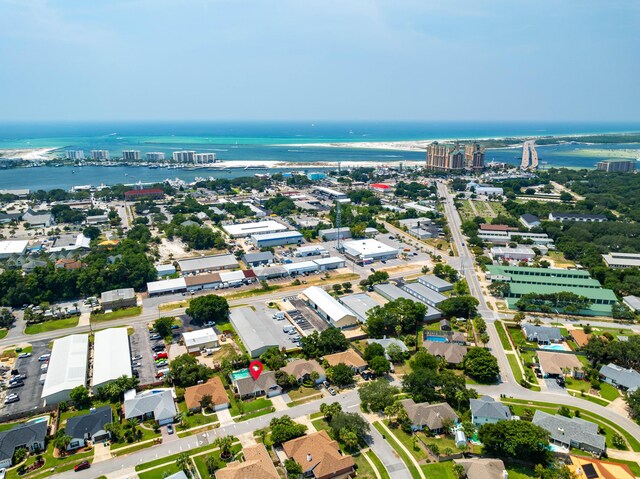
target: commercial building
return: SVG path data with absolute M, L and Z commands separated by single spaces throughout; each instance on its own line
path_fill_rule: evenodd
M 504 193 L 503 188 L 499 187 L 495 187 L 488 185 L 482 185 L 475 182 L 469 182 L 466 187 L 466 189 L 471 191 L 477 195 L 487 196 L 491 197 L 492 196 L 502 196 Z
M 184 276 L 180 278 L 170 279 L 156 281 L 147 283 L 147 288 L 149 296 L 155 296 L 165 294 L 169 294 L 187 291 L 187 287 Z
M 109 219 L 108 215 L 95 215 L 91 216 L 87 216 L 85 223 L 88 225 L 97 225 L 109 223 Z
M 295 256 L 299 257 L 318 256 L 328 254 L 328 252 L 323 246 L 317 245 L 309 245 L 307 246 L 303 246 L 296 249 Z
M 460 421 L 458 416 L 448 403 L 438 403 L 432 404 L 426 403 L 415 403 L 413 399 L 409 398 L 399 402 L 405 409 L 413 431 L 421 431 L 426 429 L 435 435 L 442 433 L 446 422 L 450 422 L 455 425 Z
M 313 261 L 303 261 L 303 262 L 284 264 L 283 268 L 287 273 L 289 275 L 294 276 L 300 274 L 309 273 L 318 271 L 319 267 L 318 264 Z
M 148 419 L 154 419 L 160 426 L 173 423 L 177 412 L 174 400 L 174 390 L 166 388 L 146 390 L 136 394 L 135 388 L 124 393 L 124 404 L 123 406 L 125 419 L 136 419 L 142 422 Z
M 89 339 L 89 334 L 75 334 L 55 340 L 53 346 L 42 394 L 45 405 L 56 404 L 62 401 L 70 401 L 70 391 L 79 386 L 86 386 L 87 378 Z M 127 355 L 128 360 L 131 355 Z
M 243 261 L 249 266 L 254 267 L 262 265 L 272 264 L 274 261 L 274 254 L 270 251 L 266 251 L 262 252 L 252 253 L 247 253 L 242 256 Z
M 336 269 L 340 268 L 345 267 L 345 260 L 341 258 L 337 257 L 328 257 L 324 258 L 319 258 L 312 261 L 318 266 L 318 271 L 324 271 Z
M 366 323 L 368 316 L 368 312 L 377 306 L 382 306 L 366 293 L 356 293 L 338 298 L 338 300 L 355 314 L 359 322 Z
M 108 160 L 110 159 L 110 155 L 109 150 L 91 150 L 90 152 L 90 156 L 92 160 Z
M 374 183 L 369 185 L 370 189 L 376 192 L 384 194 L 391 194 L 393 193 L 393 189 L 389 185 L 382 183 Z
M 133 288 L 123 288 L 114 290 L 106 291 L 101 294 L 101 304 L 104 310 L 125 308 L 137 306 L 137 299 Z
M 156 188 L 150 189 L 139 189 L 126 191 L 124 194 L 125 201 L 151 200 L 164 198 L 164 190 Z
M 488 423 L 494 424 L 500 421 L 508 420 L 512 420 L 512 414 L 509 408 L 500 402 L 496 401 L 490 396 L 482 396 L 477 399 L 470 399 L 471 420 L 474 426 L 478 427 Z
M 347 199 L 348 198 L 347 194 L 337 190 L 319 186 L 314 187 L 314 192 L 320 196 L 335 200 Z
M 194 156 L 194 162 L 198 164 L 204 164 L 215 163 L 216 161 L 216 154 L 214 153 L 196 153 Z
M 548 217 L 549 221 L 570 222 L 603 222 L 607 221 L 607 217 L 605 215 L 591 214 L 574 213 L 558 212 L 551 212 Z
M 263 444 L 255 444 L 257 445 L 245 446 L 242 450 L 242 454 L 244 458 L 244 462 L 236 461 L 230 462 L 224 468 L 216 470 L 215 475 L 216 479 L 281 479 L 276 469 L 269 453 Z
M 171 263 L 167 263 L 169 264 L 159 264 L 155 265 L 158 277 L 169 276 L 170 276 L 176 273 L 176 269 L 174 265 Z
M 382 283 L 374 286 L 374 290 L 390 301 L 393 301 L 399 298 L 407 299 L 413 301 L 421 302 L 418 298 L 401 289 L 394 284 L 386 283 Z M 440 319 L 442 315 L 440 311 L 430 305 L 423 303 L 426 307 L 425 317 L 424 320 L 428 322 Z
M 640 312 L 640 297 L 629 295 L 631 296 L 627 296 L 623 297 L 623 303 L 633 311 L 636 312 Z
M 165 159 L 165 153 L 163 152 L 150 152 L 146 153 L 146 159 L 149 161 L 164 161 Z
M 231 309 L 229 317 L 231 323 L 246 349 L 251 358 L 258 357 L 270 348 L 280 348 L 280 342 L 276 339 L 271 330 L 270 318 L 265 315 L 259 313 L 248 307 L 236 307 Z
M 28 245 L 28 240 L 12 240 L 8 241 L 0 241 L 0 259 L 4 259 L 9 257 L 13 255 L 23 255 L 26 253 Z
M 399 220 L 400 225 L 405 228 L 409 234 L 420 239 L 424 239 L 436 237 L 440 234 L 440 228 L 433 224 L 433 221 L 428 218 L 422 217 L 420 218 L 416 218 Z
M 611 268 L 617 269 L 632 268 L 640 268 L 640 253 L 621 253 L 613 252 L 615 253 L 603 254 L 602 257 L 606 264 Z
M 550 433 L 550 442 L 567 449 L 575 448 L 590 452 L 598 456 L 604 454 L 606 450 L 605 437 L 597 433 L 599 429 L 598 424 L 575 417 L 569 418 L 558 414 L 554 415 L 549 414 L 540 410 L 536 410 L 533 418 L 532 423 L 546 430 Z
M 70 437 L 71 439 L 66 449 L 69 451 L 84 447 L 90 444 L 92 445 L 109 440 L 112 435 L 106 429 L 105 425 L 113 422 L 113 411 L 110 405 L 106 405 L 92 410 L 89 413 L 78 416 L 74 416 L 67 419 L 64 430 L 66 435 Z
M 318 233 L 318 237 L 324 241 L 334 241 L 338 239 L 348 239 L 352 237 L 351 233 L 350 228 L 346 227 L 340 228 L 321 229 Z M 364 233 L 366 237 L 373 237 L 379 233 L 376 228 L 366 227 Z
M 596 168 L 601 171 L 610 172 L 631 172 L 635 171 L 637 160 L 605 160 L 596 163 Z
M 276 265 L 271 265 L 264 267 L 256 267 L 252 270 L 256 276 L 258 280 L 266 280 L 275 278 L 286 277 L 289 273 L 284 267 Z
M 186 286 L 187 291 L 196 291 L 210 289 L 216 289 L 222 285 L 222 281 L 219 273 L 206 273 L 193 276 L 185 276 L 184 279 Z
M 446 145 L 442 145 L 437 142 L 433 142 L 427 146 L 426 163 L 426 168 L 430 170 L 441 171 L 461 171 L 465 166 L 465 154 L 458 144 L 454 146 Z
M 196 152 L 194 151 L 188 151 L 185 150 L 181 151 L 176 151 L 172 153 L 172 158 L 174 162 L 185 163 L 193 163 Z
M 219 343 L 218 336 L 213 329 L 210 327 L 193 331 L 185 332 L 183 334 L 183 341 L 188 353 L 197 353 L 206 348 L 219 348 Z
M 426 304 L 435 308 L 443 301 L 447 299 L 447 297 L 419 282 L 407 283 L 402 286 L 402 289 L 421 302 Z
M 640 388 L 640 374 L 637 370 L 623 368 L 612 363 L 608 363 L 610 364 L 602 366 L 599 372 L 601 379 L 610 384 L 618 388 L 632 393 Z
M 440 293 L 453 290 L 453 285 L 445 280 L 435 275 L 424 275 L 417 278 L 417 281 L 427 287 L 435 291 Z
M 260 234 L 265 234 L 286 231 L 287 227 L 273 220 L 265 220 L 265 221 L 224 225 L 222 227 L 232 238 L 240 238 Z
M 364 239 L 362 240 L 354 240 L 343 243 L 344 253 L 347 258 L 359 264 L 370 264 L 376 261 L 388 260 L 396 258 L 399 250 L 374 239 Z
M 504 260 L 529 261 L 534 259 L 536 255 L 532 248 L 527 247 L 523 246 L 513 248 L 507 247 L 493 247 L 490 249 L 490 253 L 494 260 Z
M 484 164 L 485 152 L 484 148 L 477 143 L 466 144 L 465 147 L 464 157 L 465 161 L 465 169 L 471 170 L 475 172 L 481 172 L 484 168 Z
M 296 231 L 284 231 L 280 232 L 252 235 L 251 240 L 258 248 L 262 248 L 295 244 L 299 245 L 303 242 L 304 238 L 302 234 Z
M 131 358 L 131 353 L 128 333 L 126 328 L 113 328 L 97 331 L 94 336 L 93 373 L 92 386 L 94 393 L 101 387 L 123 376 L 132 377 Z
M 541 225 L 540 219 L 536 216 L 531 214 L 524 214 L 520 216 L 519 221 L 522 225 L 529 229 L 537 227 Z
M 214 376 L 204 383 L 191 386 L 186 388 L 184 394 L 185 403 L 189 411 L 195 412 L 199 412 L 203 409 L 200 403 L 203 397 L 208 396 L 211 398 L 211 406 L 215 412 L 229 407 L 229 398 L 220 376 Z
M 141 159 L 140 152 L 139 150 L 123 150 L 122 153 L 122 160 L 127 161 L 138 161 Z
M 344 328 L 353 326 L 357 324 L 356 316 L 351 311 L 321 288 L 316 286 L 312 286 L 304 290 L 302 294 L 308 304 L 324 319 L 332 326 L 338 328 Z
M 239 267 L 239 264 L 234 255 L 228 254 L 223 254 L 221 255 L 205 256 L 179 260 L 178 263 L 181 271 L 183 275 L 195 273 L 209 272 L 230 269 L 235 269 Z
M 536 247 L 545 246 L 548 248 L 553 248 L 553 239 L 548 237 L 547 233 L 536 233 L 513 231 L 479 231 L 478 237 L 487 243 L 491 243 L 495 245 L 506 245 L 513 242 L 518 242 L 519 240 L 530 239 Z
M 47 434 L 48 425 L 47 421 L 39 421 L 37 422 L 32 421 L 21 424 L 19 424 L 10 429 L 0 432 L 0 467 L 5 468 L 12 467 L 15 451 L 21 448 L 26 448 L 32 453 L 36 453 L 45 452 L 45 441 Z
M 67 150 L 66 152 L 65 150 L 65 155 L 66 159 L 75 160 L 83 160 L 85 159 L 85 155 L 83 150 Z
M 22 215 L 22 221 L 29 224 L 30 226 L 35 227 L 35 226 L 46 227 L 53 225 L 53 217 L 51 213 L 47 211 L 40 210 L 36 211 L 30 208 Z
M 303 476 L 315 479 L 327 479 L 351 477 L 355 474 L 355 462 L 352 456 L 343 456 L 337 442 L 329 437 L 325 429 L 286 442 L 281 446 L 287 458 L 292 459 L 302 467 Z

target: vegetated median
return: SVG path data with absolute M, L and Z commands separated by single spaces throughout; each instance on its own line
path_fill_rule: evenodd
M 511 351 L 512 347 L 508 337 L 507 333 L 504 328 L 504 324 L 500 321 L 495 321 L 494 323 L 499 337 L 503 348 L 506 351 Z
M 107 321 L 140 315 L 142 311 L 142 306 L 136 306 L 127 308 L 115 310 L 108 313 L 91 313 L 91 322 L 98 322 Z
M 68 318 L 44 321 L 40 323 L 30 324 L 25 329 L 25 334 L 39 334 L 45 332 L 53 331 L 61 329 L 70 328 L 77 326 L 79 321 L 79 316 L 73 316 Z

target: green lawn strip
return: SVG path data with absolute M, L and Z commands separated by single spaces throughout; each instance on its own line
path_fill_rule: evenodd
M 575 397 L 579 397 L 588 401 L 592 402 L 601 406 L 606 407 L 609 403 L 609 401 L 604 400 L 594 396 L 586 394 L 584 396 L 579 392 L 581 391 L 573 391 L 569 389 L 567 390 Z
M 141 442 L 148 441 L 161 437 L 161 433 L 156 433 L 152 430 L 148 429 L 145 427 L 138 426 L 138 428 L 143 434 L 140 440 L 132 443 L 129 443 L 125 441 L 118 443 L 112 443 L 111 448 L 112 451 L 128 446 L 132 446 L 137 443 Z M 148 425 L 150 423 L 145 423 Z
M 398 440 L 403 444 L 408 451 L 410 451 L 416 460 L 416 461 L 420 461 L 428 458 L 429 457 L 427 453 L 420 445 L 419 440 L 418 442 L 417 438 L 415 443 L 412 435 L 408 434 L 401 429 L 397 428 L 393 429 L 389 428 L 394 436 Z M 388 427 L 389 427 L 388 420 L 384 420 L 383 423 Z
M 230 294 L 225 296 L 228 301 L 245 298 L 251 297 L 255 296 L 270 293 L 279 290 L 284 287 L 280 285 L 270 285 L 267 289 L 259 288 L 254 289 L 237 293 Z
M 608 383 L 602 382 L 600 386 L 600 396 L 609 401 L 613 401 L 619 397 L 619 393 L 618 389 Z
M 98 322 L 107 321 L 140 315 L 142 311 L 142 306 L 135 306 L 133 307 L 116 310 L 108 313 L 92 314 L 90 318 L 91 322 Z
M 111 450 L 112 455 L 117 456 L 126 455 L 144 449 L 151 447 L 155 445 L 155 441 L 149 441 L 142 443 L 135 443 L 131 444 L 125 443 L 125 445 L 130 445 L 127 448 L 121 447 L 119 449 Z
M 312 420 L 313 419 L 319 418 L 323 417 L 323 413 L 321 412 L 317 412 L 312 414 L 309 416 Z
M 445 449 L 449 448 L 455 453 L 460 452 L 465 450 L 457 447 L 454 439 L 450 436 L 430 437 L 421 432 L 422 433 L 418 433 L 423 442 L 429 446 L 436 445 L 439 449 L 441 454 L 443 454 Z
M 178 409 L 182 414 L 182 418 L 185 424 L 184 427 L 179 427 L 182 431 L 196 427 L 205 425 L 217 422 L 218 419 L 216 414 L 205 415 L 200 412 L 196 413 L 190 413 L 188 410 L 185 402 L 181 401 L 178 405 Z
M 507 334 L 504 328 L 504 325 L 499 321 L 497 321 L 494 323 L 503 348 L 506 351 L 511 351 L 512 347 Z
M 625 438 L 631 447 L 633 451 L 640 452 L 640 441 L 611 421 L 595 414 L 580 408 L 571 406 L 570 409 L 574 411 L 576 410 L 580 411 L 580 417 L 586 420 L 590 420 L 599 424 L 607 433 L 607 447 L 612 447 L 610 437 L 611 431 L 615 430 Z M 527 407 L 536 409 L 540 409 L 550 413 L 556 413 L 559 407 L 557 404 L 542 402 L 513 399 L 503 399 L 503 403 L 513 406 L 523 406 L 523 409 Z
M 300 405 L 313 401 L 320 399 L 322 397 L 321 393 L 315 396 L 306 397 L 306 398 L 295 401 L 294 401 L 287 403 L 287 406 L 291 408 Z
M 390 479 L 388 472 L 383 464 L 377 456 L 371 449 L 364 454 L 372 461 L 373 465 L 374 464 L 380 475 L 381 479 Z
M 70 328 L 77 326 L 79 321 L 79 316 L 74 316 L 66 319 L 51 320 L 36 324 L 28 325 L 25 329 L 25 334 L 39 334 L 45 332 L 53 331 L 61 329 Z
M 51 475 L 51 469 L 54 468 L 56 473 L 62 472 L 72 469 L 75 465 L 83 460 L 88 460 L 91 462 L 94 450 L 79 452 L 61 457 L 57 458 L 53 457 L 53 453 L 54 449 L 52 444 L 49 444 L 44 454 L 45 463 L 43 467 L 31 473 L 20 476 L 17 473 L 17 467 L 7 471 L 7 479 L 15 479 L 21 477 L 26 477 L 30 479 L 38 479 Z M 25 464 L 29 465 L 35 462 L 36 455 L 31 455 Z
M 429 479 L 458 479 L 453 470 L 453 461 L 448 461 L 444 462 L 422 465 L 421 467 L 425 475 Z
M 523 373 L 519 366 L 519 359 L 516 355 L 512 354 L 507 354 L 506 356 L 513 373 L 517 382 L 520 383 L 523 378 Z M 541 390 L 540 386 L 536 385 L 530 385 L 529 389 L 533 391 L 539 391 Z
M 509 479 L 534 479 L 538 478 L 534 474 L 533 470 L 528 467 L 517 465 L 508 464 L 505 466 L 508 473 Z
M 326 430 L 331 437 L 333 438 L 333 432 L 328 424 L 324 418 L 318 418 L 320 419 L 313 420 L 312 423 L 314 427 L 317 431 Z
M 240 417 L 234 419 L 238 422 L 247 420 L 252 419 L 257 417 L 275 412 L 275 407 L 269 407 L 267 408 L 266 408 L 255 411 L 245 414 Z
M 366 475 L 370 477 L 375 478 L 376 477 L 373 469 L 370 464 L 367 460 L 362 453 L 352 455 L 354 460 L 357 472 L 357 476 Z
M 8 333 L 8 329 L 4 328 L 0 329 L 0 339 L 2 339 L 6 337 Z
M 155 469 L 145 472 L 138 473 L 137 475 L 139 479 L 156 479 L 164 477 L 167 475 L 172 475 L 176 473 L 180 470 L 176 464 L 173 462 L 164 465 Z
M 422 479 L 422 477 L 411 459 L 404 451 L 400 446 L 400 443 L 393 437 L 389 439 L 388 438 L 388 442 L 396 452 L 405 464 L 411 475 L 415 479 Z M 381 423 L 376 421 L 372 425 L 386 438 L 388 435 L 388 433 Z
M 243 414 L 245 414 L 272 406 L 271 400 L 265 398 L 261 398 L 250 401 L 243 401 L 236 399 L 238 398 L 232 397 L 230 403 L 231 403 L 230 412 L 232 417 L 240 416 L 240 410 L 238 404 L 242 403 Z

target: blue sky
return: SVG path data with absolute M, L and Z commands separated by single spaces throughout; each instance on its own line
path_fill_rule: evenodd
M 637 0 L 387 0 L 166 0 L 92 1 L 0 0 L 0 121 L 39 120 L 294 120 L 351 119 L 408 120 L 479 120 L 636 121 L 640 119 L 640 5 Z

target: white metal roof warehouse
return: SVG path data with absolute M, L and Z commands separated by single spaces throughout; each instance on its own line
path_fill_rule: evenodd
M 326 320 L 333 326 L 339 328 L 344 328 L 357 324 L 356 315 L 345 306 L 332 297 L 323 289 L 315 285 L 304 290 L 302 294 L 306 297 L 309 303 L 318 314 Z
M 54 341 L 48 369 L 42 393 L 42 397 L 47 405 L 70 400 L 69 395 L 72 389 L 81 385 L 86 385 L 89 339 L 88 333 L 68 336 Z
M 24 254 L 27 248 L 28 244 L 28 240 L 14 240 L 10 241 L 0 241 L 0 258 L 5 258 L 15 254 L 19 255 Z
M 160 294 L 177 292 L 186 291 L 186 286 L 185 277 L 180 277 L 182 278 L 178 278 L 156 281 L 147 283 L 148 292 L 150 296 Z
M 280 343 L 275 337 L 270 330 L 270 324 L 267 316 L 259 314 L 255 311 L 248 307 L 239 307 L 230 309 L 230 320 L 235 330 L 240 337 L 249 354 L 253 358 L 259 356 L 267 350 L 273 347 L 280 347 Z
M 224 254 L 222 255 L 206 256 L 179 260 L 178 263 L 183 274 L 198 271 L 202 272 L 207 271 L 215 271 L 225 269 L 233 269 L 239 267 L 239 264 L 234 255 L 228 254 Z
M 92 385 L 94 392 L 100 387 L 123 376 L 131 377 L 132 373 L 130 348 L 127 328 L 109 328 L 95 333 L 94 339 L 93 372 L 93 378 Z
M 287 227 L 273 220 L 266 220 L 266 221 L 247 223 L 224 225 L 223 228 L 228 234 L 235 238 L 244 237 L 259 234 L 273 233 L 289 229 Z
M 372 260 L 392 258 L 396 257 L 399 250 L 374 239 L 363 239 L 361 240 L 354 240 L 343 243 L 344 250 L 346 255 L 363 260 Z

